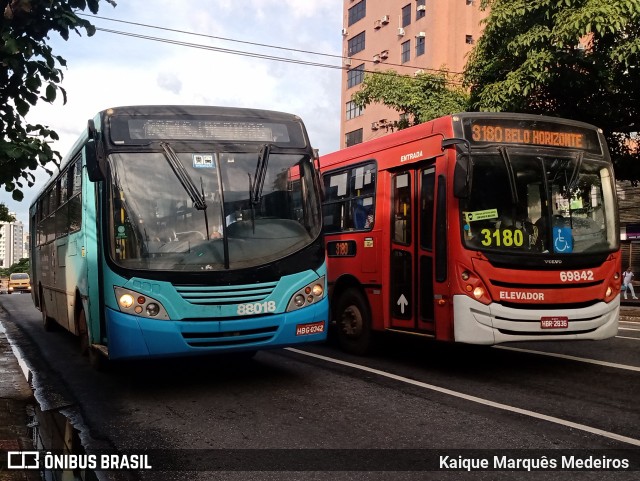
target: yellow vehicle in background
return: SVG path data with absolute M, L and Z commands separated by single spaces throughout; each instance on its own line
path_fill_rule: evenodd
M 25 273 L 11 273 L 9 279 L 8 286 L 7 290 L 9 295 L 15 292 L 31 292 L 31 285 L 30 278 L 29 274 Z

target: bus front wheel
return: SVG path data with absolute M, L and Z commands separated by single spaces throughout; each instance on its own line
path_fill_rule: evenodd
M 336 311 L 335 310 L 338 343 L 343 350 L 352 354 L 363 355 L 369 353 L 373 346 L 373 336 L 368 305 L 366 299 L 359 289 L 349 288 L 338 300 Z
M 82 355 L 88 357 L 91 366 L 98 371 L 104 370 L 107 366 L 107 359 L 96 349 L 92 347 L 89 336 L 89 332 L 87 324 L 86 315 L 83 309 L 79 312 L 78 319 L 78 332 L 80 340 L 80 350 Z
M 48 315 L 46 306 L 46 302 L 42 293 L 41 292 L 40 299 L 40 306 L 42 318 L 42 323 L 45 331 L 49 331 L 53 330 L 54 326 L 54 322 L 52 318 Z

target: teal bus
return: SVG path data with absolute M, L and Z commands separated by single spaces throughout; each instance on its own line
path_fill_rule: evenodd
M 265 110 L 204 106 L 130 106 L 106 109 L 94 117 L 52 177 L 30 205 L 30 243 L 33 304 L 41 311 L 45 330 L 57 324 L 79 336 L 82 351 L 97 365 L 105 359 L 116 360 L 234 352 L 250 354 L 260 350 L 326 340 L 328 312 L 325 253 L 321 231 L 321 201 L 317 159 L 301 119 L 295 115 Z

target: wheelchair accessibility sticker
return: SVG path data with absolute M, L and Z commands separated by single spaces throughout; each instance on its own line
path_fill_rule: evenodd
M 553 227 L 553 233 L 554 253 L 571 253 L 573 250 L 573 241 L 572 232 L 571 228 L 567 227 Z

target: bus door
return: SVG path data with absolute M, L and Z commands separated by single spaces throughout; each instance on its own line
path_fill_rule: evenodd
M 435 336 L 434 309 L 434 290 L 433 286 L 435 259 L 433 235 L 434 229 L 435 165 L 431 163 L 420 167 L 396 172 L 391 177 L 392 186 L 391 205 L 390 273 L 389 292 L 391 317 L 390 324 L 392 329 L 401 329 L 414 331 Z

